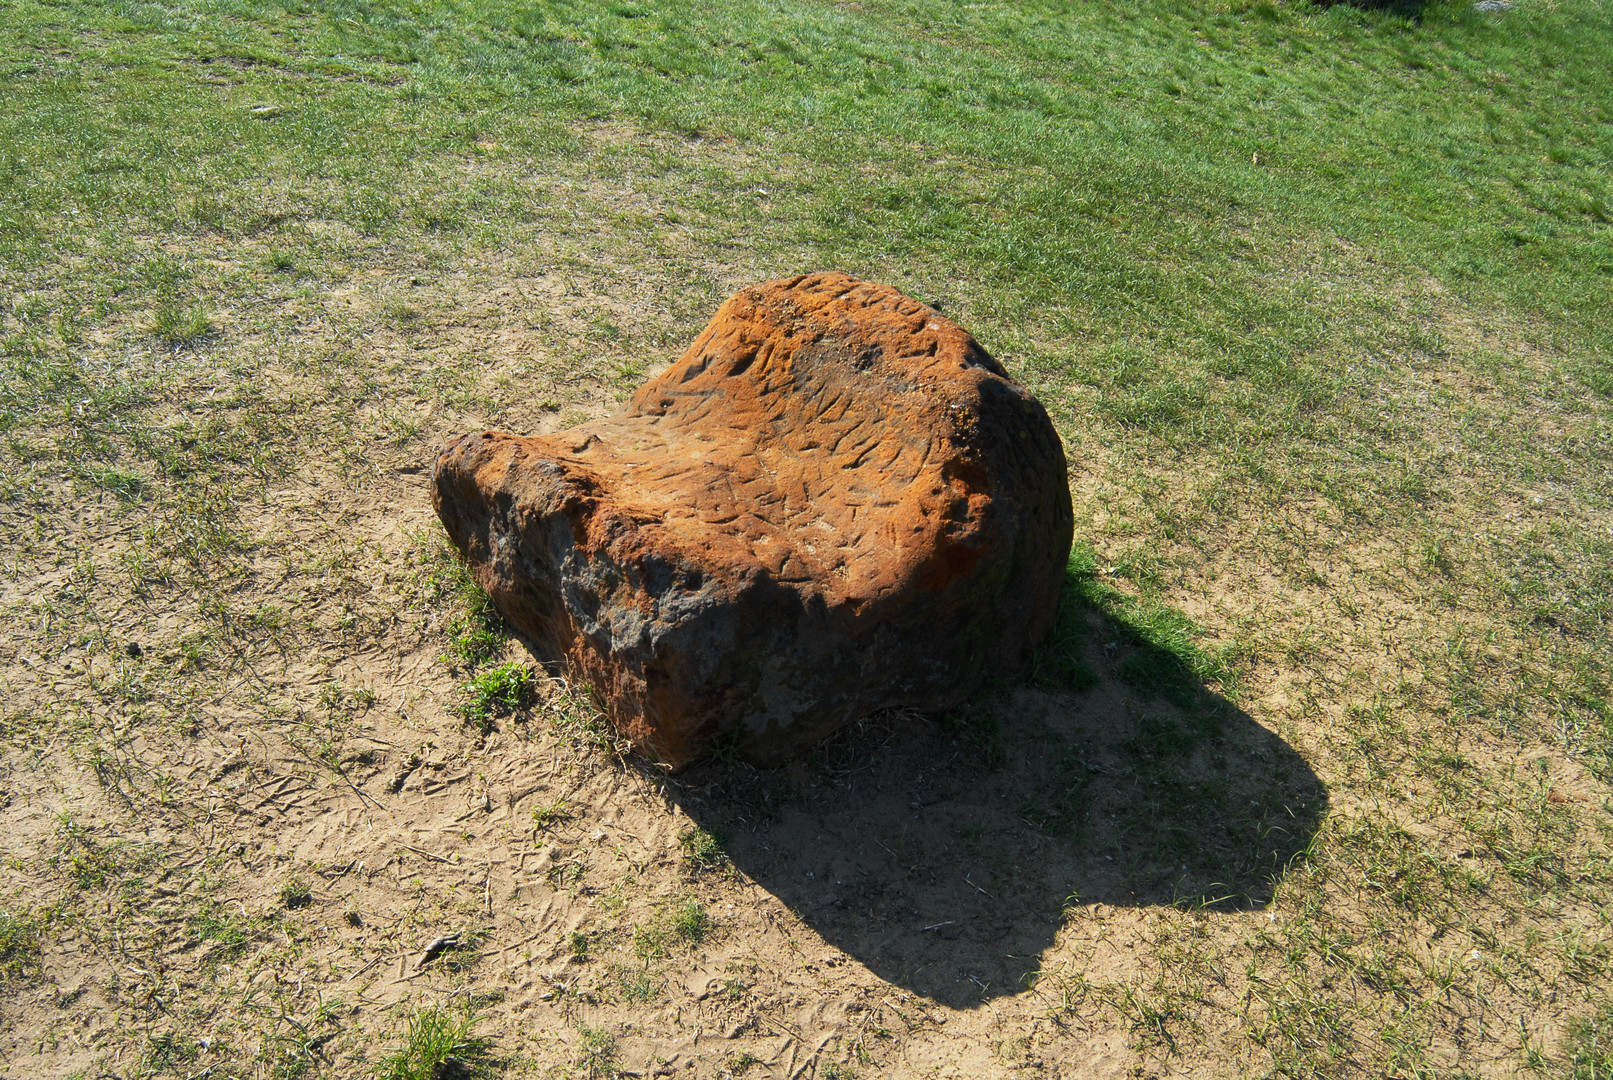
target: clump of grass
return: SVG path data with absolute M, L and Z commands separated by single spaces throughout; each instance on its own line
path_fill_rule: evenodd
M 328 713 L 334 714 L 341 711 L 362 712 L 374 705 L 378 697 L 372 688 L 365 686 L 350 688 L 334 681 L 324 685 L 319 692 L 318 701 L 321 708 Z
M 188 920 L 187 931 L 192 941 L 198 943 L 214 942 L 220 947 L 209 957 L 216 959 L 237 955 L 245 946 L 253 930 L 249 922 L 243 918 L 235 915 L 221 905 L 209 902 L 203 904 Z
M 709 936 L 712 926 L 709 914 L 703 904 L 696 898 L 684 897 L 667 904 L 652 922 L 636 931 L 634 935 L 634 950 L 643 960 L 662 959 L 669 955 L 672 948 L 681 945 L 699 944 Z
M 1089 690 L 1097 685 L 1098 677 L 1083 655 L 1083 648 L 1089 636 L 1087 608 L 1083 595 L 1084 580 L 1092 575 L 1095 565 L 1089 549 L 1083 545 L 1072 553 L 1053 629 L 1033 653 L 1028 674 L 1030 683 L 1045 689 L 1059 689 L 1077 692 Z
M 462 688 L 462 699 L 456 708 L 460 716 L 467 722 L 473 724 L 483 735 L 490 732 L 497 717 L 513 713 L 528 701 L 532 692 L 532 674 L 524 665 L 515 661 L 480 669 Z
M 627 752 L 630 745 L 615 732 L 608 719 L 593 701 L 591 688 L 585 685 L 572 686 L 561 683 L 559 692 L 551 695 L 545 704 L 553 729 L 565 743 L 575 748 L 596 750 L 620 755 Z
M 311 1075 L 314 1064 L 311 1054 L 299 1040 L 283 1038 L 271 1039 L 266 1037 L 258 1056 L 259 1063 L 268 1065 L 268 1080 L 300 1080 Z
M 662 959 L 669 955 L 669 937 L 664 926 L 658 923 L 638 928 L 634 934 L 634 950 L 644 960 Z
M 443 629 L 448 641 L 448 649 L 441 659 L 454 667 L 472 669 L 488 661 L 503 647 L 508 635 L 502 618 L 487 593 L 476 583 L 467 565 L 439 533 L 434 536 L 416 537 L 423 567 L 418 580 L 419 596 L 429 604 L 445 604 L 449 610 Z
M 214 324 L 204 309 L 198 306 L 188 307 L 166 304 L 159 307 L 153 315 L 151 333 L 163 344 L 174 349 L 196 346 L 213 335 L 215 331 Z
M 390 1050 L 375 1067 L 375 1075 L 381 1080 L 445 1080 L 449 1077 L 469 1077 L 486 1074 L 491 1063 L 491 1041 L 474 1033 L 478 1020 L 472 1005 L 467 1003 L 462 1009 L 450 1010 L 434 1006 L 417 1010 L 409 1020 L 401 1046 Z
M 704 905 L 694 898 L 688 898 L 677 903 L 673 906 L 669 923 L 672 934 L 678 940 L 693 944 L 704 941 L 711 929 L 710 917 Z
M 733 764 L 738 761 L 740 757 L 741 737 L 739 731 L 732 731 L 717 734 L 710 742 L 710 752 L 713 759 L 723 764 Z
M 145 477 L 129 470 L 112 467 L 102 468 L 87 466 L 77 470 L 85 480 L 115 495 L 121 503 L 130 504 L 145 500 L 150 494 L 148 482 Z
M 1144 581 L 1143 595 L 1128 594 L 1100 580 L 1096 551 L 1082 542 L 1072 550 L 1066 574 L 1060 624 L 1063 629 L 1084 610 L 1095 609 L 1123 630 L 1130 651 L 1118 668 L 1121 678 L 1138 690 L 1156 695 L 1186 710 L 1202 703 L 1206 682 L 1215 686 L 1230 699 L 1237 696 L 1239 671 L 1236 646 L 1212 651 L 1200 645 L 1205 632 L 1179 611 L 1149 598 L 1153 584 L 1144 568 L 1131 571 Z
M 748 1074 L 752 1067 L 763 1064 L 761 1060 L 747 1052 L 741 1052 L 728 1060 L 717 1075 L 719 1080 L 735 1080 Z
M 725 849 L 727 838 L 720 826 L 713 825 L 709 828 L 692 827 L 680 833 L 679 844 L 683 859 L 690 868 L 697 871 L 709 871 L 726 866 L 729 861 Z
M 662 989 L 646 963 L 642 965 L 620 964 L 612 965 L 610 971 L 611 979 L 619 991 L 623 1000 L 629 1003 L 642 1005 L 654 1000 Z
M 384 309 L 384 314 L 391 325 L 398 329 L 404 329 L 412 327 L 418 324 L 422 316 L 420 311 L 410 303 L 396 301 L 387 304 Z
M 286 877 L 282 883 L 279 894 L 282 905 L 289 910 L 295 910 L 309 906 L 312 902 L 312 892 L 309 882 L 300 875 L 293 874 Z
M 586 872 L 586 866 L 580 859 L 575 858 L 550 866 L 545 874 L 546 879 L 552 887 L 558 890 L 568 889 L 580 882 Z
M 41 952 L 37 924 L 29 914 L 0 909 L 0 981 L 18 980 L 31 981 L 39 976 Z
M 493 658 L 506 641 L 500 617 L 484 593 L 481 597 L 449 621 L 449 650 L 444 659 L 459 667 L 472 668 Z
M 579 1054 L 574 1067 L 590 1080 L 603 1080 L 617 1076 L 620 1072 L 615 1063 L 617 1045 L 615 1036 L 605 1028 L 582 1025 L 579 1029 Z
M 1613 1005 L 1605 1005 L 1596 1014 L 1571 1021 L 1568 1030 L 1568 1076 L 1573 1080 L 1605 1080 L 1613 1076 Z
M 63 841 L 62 849 L 51 861 L 62 868 L 80 889 L 102 888 L 129 872 L 153 865 L 157 860 L 149 849 L 129 845 L 120 840 L 104 841 L 96 837 L 84 826 L 64 815 L 57 826 Z M 92 767 L 99 767 L 99 758 L 91 758 Z
M 201 1049 L 193 1040 L 181 1033 L 163 1032 L 150 1035 L 141 1057 L 142 1075 L 151 1075 L 171 1070 L 196 1062 L 200 1056 Z
M 559 822 L 567 819 L 572 816 L 566 809 L 569 804 L 569 800 L 563 796 L 549 803 L 534 808 L 531 814 L 535 827 L 539 829 L 546 829 Z
M 66 868 L 70 876 L 80 889 L 89 889 L 104 886 L 117 868 L 115 859 L 109 850 L 97 844 L 69 853 L 66 858 Z

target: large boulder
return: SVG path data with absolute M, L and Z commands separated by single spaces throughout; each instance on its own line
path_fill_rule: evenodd
M 623 412 L 552 435 L 525 437 L 490 431 L 451 439 L 434 464 L 433 502 L 451 538 L 504 616 L 593 687 L 616 726 L 641 752 L 678 769 L 724 739 L 753 761 L 772 762 L 871 710 L 896 706 L 942 711 L 963 701 L 985 678 L 1011 672 L 1051 627 L 1072 537 L 1072 514 L 1062 445 L 1044 409 L 967 333 L 931 308 L 892 289 L 839 274 L 815 274 L 753 286 L 732 297 L 677 363 L 639 389 Z

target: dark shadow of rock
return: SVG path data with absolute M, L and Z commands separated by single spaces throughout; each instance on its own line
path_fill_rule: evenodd
M 1097 594 L 1118 595 L 1093 584 L 1091 571 L 1071 574 L 1059 639 L 1029 683 L 983 696 L 973 705 L 938 721 L 911 714 L 883 714 L 832 740 L 807 759 L 774 771 L 710 761 L 668 781 L 668 792 L 696 822 L 719 837 L 736 867 L 779 898 L 822 937 L 892 983 L 950 1006 L 965 1007 L 1023 989 L 1072 905 L 1099 902 L 1118 906 L 1179 905 L 1222 910 L 1263 906 L 1290 861 L 1307 846 L 1327 806 L 1325 790 L 1298 753 L 1235 706 L 1205 688 L 1172 645 L 1168 626 L 1106 614 Z

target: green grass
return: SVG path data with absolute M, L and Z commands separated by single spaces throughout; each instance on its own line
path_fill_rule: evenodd
M 675 948 L 699 945 L 707 939 L 713 928 L 710 916 L 703 903 L 694 897 L 681 897 L 664 903 L 653 919 L 635 929 L 633 937 L 634 950 L 643 961 L 667 959 Z
M 563 821 L 567 820 L 573 815 L 567 810 L 568 800 L 562 797 L 541 805 L 534 807 L 531 813 L 532 821 L 537 829 L 548 829 Z
M 678 842 L 683 859 L 689 868 L 696 871 L 710 871 L 730 865 L 724 847 L 726 837 L 724 831 L 720 826 L 706 827 L 690 827 L 679 833 Z
M 1201 704 L 1205 686 L 1236 700 L 1239 694 L 1237 645 L 1229 644 L 1217 649 L 1207 648 L 1207 631 L 1177 610 L 1152 598 L 1106 584 L 1099 575 L 1097 554 L 1088 544 L 1078 542 L 1071 554 L 1065 585 L 1066 599 L 1060 614 L 1061 623 L 1077 622 L 1085 609 L 1095 609 L 1116 625 L 1124 628 L 1131 651 L 1120 671 L 1123 680 L 1145 693 L 1158 696 L 1185 710 Z M 1118 577 L 1124 570 L 1117 566 L 1111 572 Z M 1078 679 L 1073 689 L 1085 688 Z
M 282 906 L 289 910 L 301 909 L 310 905 L 313 900 L 312 889 L 306 878 L 296 874 L 287 876 L 281 883 L 279 897 Z
M 976 693 L 972 699 L 941 717 L 943 726 L 961 735 L 968 745 L 971 758 L 983 769 L 995 769 L 1002 764 L 1004 757 L 1000 739 L 1000 721 L 996 711 L 998 699 L 1002 689 L 1001 685 L 990 685 L 985 689 Z
M 590 687 L 556 681 L 543 704 L 543 711 L 553 730 L 568 746 L 593 752 L 620 755 L 628 751 L 628 744 L 611 726 Z
M 615 989 L 622 1001 L 632 1006 L 642 1006 L 656 1000 L 661 994 L 663 986 L 650 969 L 647 962 L 637 964 L 618 963 L 611 965 L 610 974 Z
M 416 554 L 421 563 L 418 581 L 418 596 L 425 604 L 445 608 L 448 613 L 443 630 L 449 649 L 442 659 L 454 666 L 471 670 L 491 660 L 508 638 L 502 619 L 488 596 L 473 579 L 467 566 L 440 537 L 416 537 Z
M 199 1059 L 201 1051 L 194 1040 L 182 1034 L 164 1032 L 149 1036 L 141 1061 L 141 1075 L 158 1075 L 169 1072 L 176 1072 L 180 1075 L 185 1075 L 191 1065 Z
M 273 963 L 278 936 L 216 895 L 236 839 L 185 784 L 191 747 L 233 714 L 356 776 L 342 740 L 396 705 L 339 685 L 294 695 L 271 672 L 296 660 L 325 670 L 376 645 L 442 653 L 475 731 L 533 703 L 565 748 L 601 761 L 622 748 L 584 686 L 537 689 L 494 609 L 438 538 L 390 549 L 365 513 L 413 521 L 388 499 L 420 499 L 433 445 L 452 429 L 570 424 L 611 406 L 690 340 L 723 297 L 745 282 L 828 266 L 891 282 L 958 318 L 1046 403 L 1066 443 L 1079 533 L 1060 624 L 1030 673 L 1036 687 L 1076 702 L 1100 686 L 1091 650 L 1107 657 L 1142 715 L 1123 755 L 1137 775 L 1175 779 L 1118 811 L 1128 829 L 1153 805 L 1215 797 L 1216 778 L 1195 773 L 1237 707 L 1282 738 L 1324 779 L 1336 808 L 1281 878 L 1262 928 L 1169 909 L 1133 943 L 1153 967 L 1116 986 L 1050 974 L 1037 985 L 1058 1021 L 1118 1025 L 1136 1045 L 1195 1070 L 1280 1075 L 1463 1075 L 1528 1064 L 1569 1077 L 1606 1070 L 1613 624 L 1613 9 L 1579 0 L 1483 15 L 1461 0 L 1376 11 L 1292 2 L 986 3 L 711 0 L 680 6 L 573 0 L 50 2 L 11 0 L 0 23 L 0 566 L 6 579 L 0 733 L 43 793 L 89 783 L 121 821 L 68 827 L 22 873 L 93 941 L 129 941 L 166 865 L 132 825 L 219 828 L 205 892 L 151 934 L 189 939 L 210 980 L 246 954 Z M 1062 752 L 1048 763 L 1061 781 L 1019 809 L 1031 828 L 1066 837 L 1090 808 L 1082 759 Z M 1010 694 L 990 694 L 953 718 L 962 749 L 989 768 Z M 3 926 L 5 971 L 26 982 L 58 922 Z M 721 852 L 680 841 L 680 872 L 721 867 Z M 86 661 L 29 698 L 34 662 Z M 589 826 L 580 801 L 539 822 L 553 832 Z M 429 707 L 399 703 L 420 741 L 435 737 Z M 689 941 L 657 921 L 661 950 Z
M 678 940 L 692 944 L 698 944 L 704 941 L 711 931 L 712 924 L 705 906 L 696 899 L 688 898 L 674 905 L 668 922 L 668 926 L 671 936 Z
M 487 1074 L 492 1061 L 490 1040 L 476 1034 L 477 1016 L 469 1004 L 459 1008 L 430 1006 L 416 1010 L 409 1018 L 402 1036 L 402 1045 L 388 1051 L 376 1064 L 373 1074 L 380 1080 L 441 1080 L 449 1076 L 470 1077 Z
M 39 929 L 30 914 L 0 909 L 0 979 L 27 981 L 38 977 L 40 973 L 40 958 Z
M 1596 1014 L 1574 1020 L 1569 1024 L 1568 1055 L 1568 1075 L 1574 1080 L 1605 1080 L 1613 1075 L 1613 1008 L 1604 1008 Z
M 240 914 L 224 905 L 211 901 L 204 901 L 187 921 L 187 935 L 193 942 L 206 948 L 209 959 L 215 961 L 235 957 L 242 953 L 260 930 L 250 918 Z
M 616 1059 L 618 1050 L 616 1036 L 603 1026 L 592 1027 L 583 1024 L 578 1031 L 578 1055 L 574 1064 L 581 1075 L 589 1080 L 606 1080 L 619 1074 Z
M 215 329 L 211 319 L 201 309 L 187 309 L 165 304 L 157 310 L 152 319 L 152 333 L 162 344 L 175 348 L 195 346 L 213 334 Z
M 96 835 L 92 830 L 70 816 L 62 815 L 58 821 L 57 833 L 61 844 L 50 859 L 79 890 L 92 890 L 139 882 L 133 875 L 157 865 L 158 855 L 147 846 L 131 843 L 121 838 L 106 839 Z M 91 768 L 107 773 L 109 783 L 117 784 L 119 779 L 111 776 L 117 767 L 93 750 L 90 756 Z
M 525 665 L 516 660 L 480 669 L 462 688 L 462 700 L 457 707 L 460 716 L 483 733 L 491 731 L 496 718 L 515 712 L 528 702 L 533 692 L 533 680 L 531 672 Z

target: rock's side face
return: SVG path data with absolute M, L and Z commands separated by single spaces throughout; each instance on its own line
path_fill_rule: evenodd
M 868 711 L 892 705 L 939 711 L 959 703 L 986 677 L 1015 668 L 1051 626 L 1072 537 L 1072 514 L 1062 446 L 1044 409 L 956 324 L 892 289 L 837 274 L 817 274 L 750 287 L 729 300 L 677 364 L 639 389 L 624 412 L 553 435 L 526 438 L 491 431 L 455 438 L 442 449 L 434 468 L 434 506 L 479 581 L 512 624 L 554 649 L 598 692 L 615 724 L 643 752 L 676 769 L 692 761 L 718 737 L 732 737 L 751 760 L 771 762 Z

